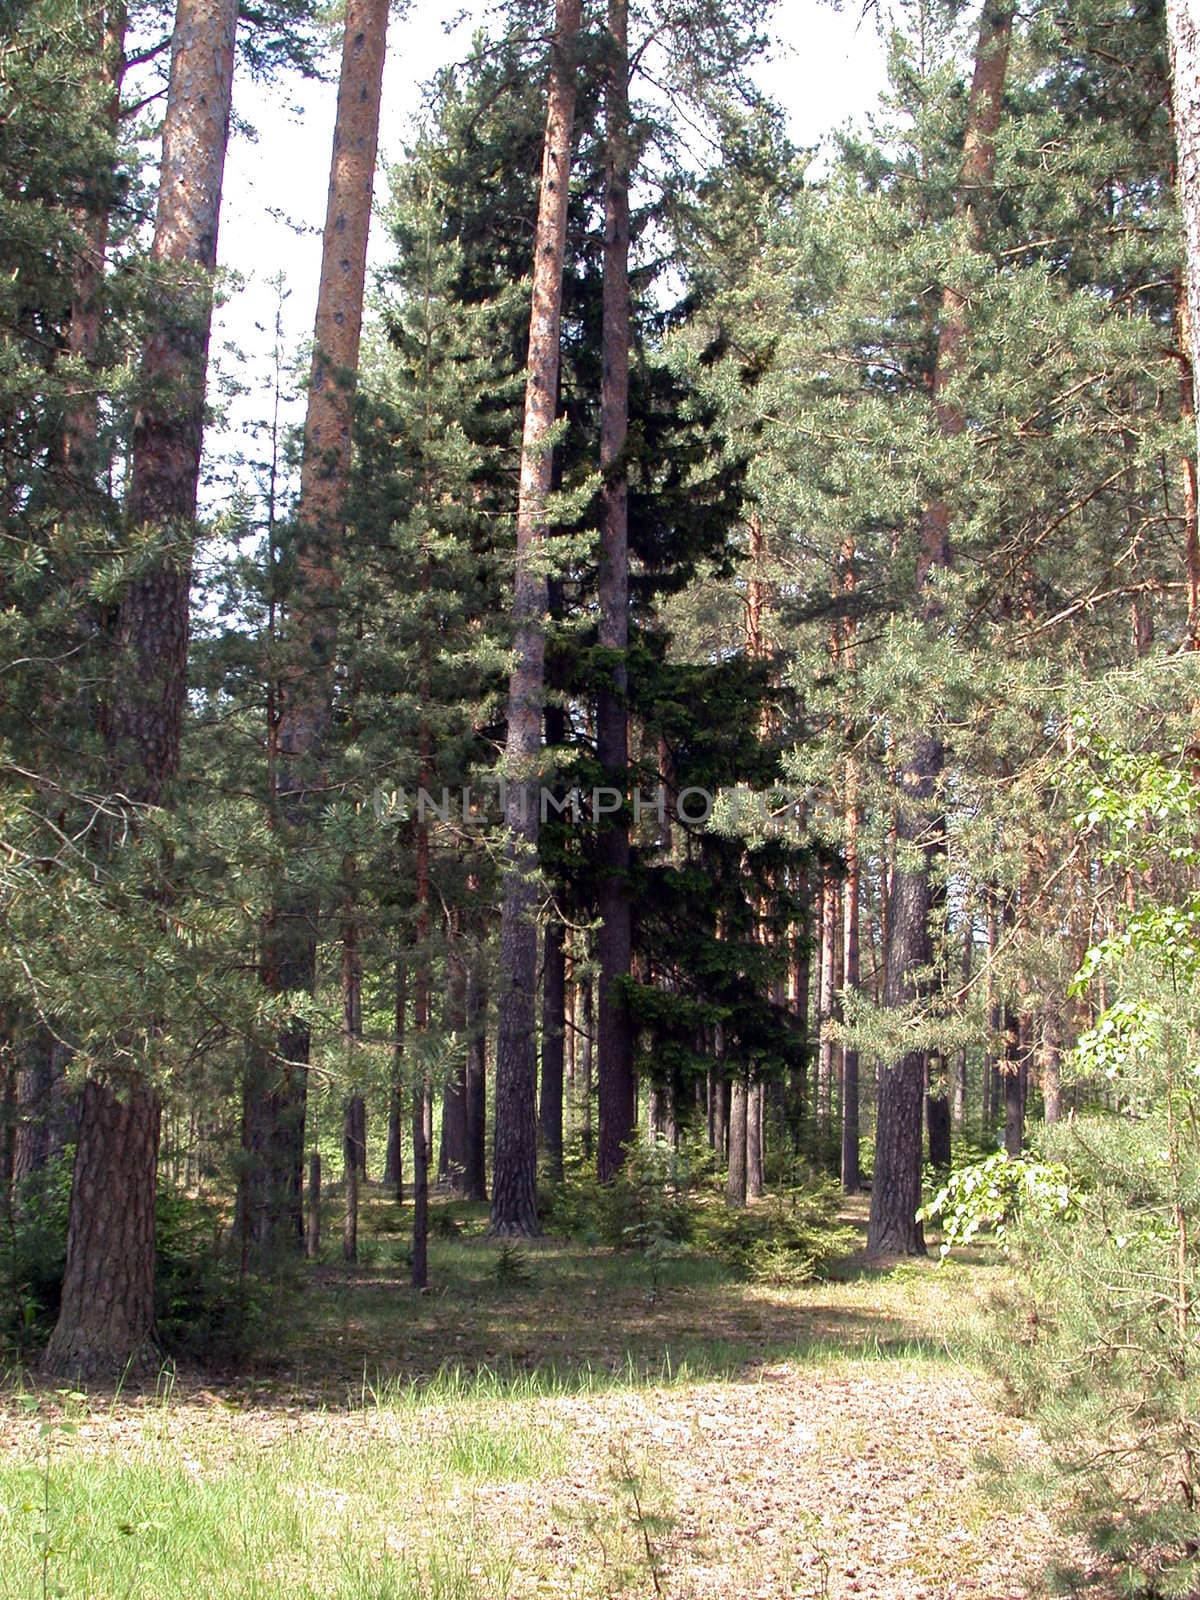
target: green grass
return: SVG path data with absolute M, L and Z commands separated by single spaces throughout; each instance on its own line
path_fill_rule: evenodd
M 61 1594 L 85 1600 L 291 1600 L 502 1600 L 545 1595 L 594 1600 L 655 1595 L 689 1498 L 670 1479 L 677 1466 L 708 1460 L 705 1451 L 643 1438 L 644 1420 L 666 1406 L 701 1418 L 712 1403 L 752 1417 L 759 1388 L 776 1371 L 804 1365 L 800 1386 L 877 1380 L 887 1370 L 909 1384 L 973 1363 L 1001 1267 L 918 1264 L 885 1274 L 849 1260 L 834 1281 L 785 1290 L 744 1283 L 702 1256 L 663 1260 L 538 1240 L 523 1251 L 530 1281 L 504 1284 L 495 1273 L 497 1247 L 476 1232 L 436 1238 L 430 1250 L 432 1292 L 415 1295 L 405 1282 L 395 1203 L 373 1196 L 367 1210 L 375 1231 L 370 1264 L 314 1268 L 271 1355 L 230 1380 L 182 1375 L 155 1395 L 78 1398 L 14 1391 L 1 1422 L 9 1442 L 0 1465 L 0 1599 Z M 792 1556 L 765 1554 L 752 1543 L 736 1550 L 747 1576 L 787 1594 Z M 717 1559 L 702 1538 L 687 1558 Z

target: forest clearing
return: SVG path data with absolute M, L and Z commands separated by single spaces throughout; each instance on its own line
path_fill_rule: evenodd
M 371 1231 L 380 1265 L 325 1269 L 282 1346 L 263 1367 L 215 1385 L 182 1375 L 136 1396 L 42 1394 L 4 1401 L 0 1595 L 38 1594 L 44 1557 L 51 1593 L 236 1596 L 275 1592 L 343 1600 L 466 1600 L 470 1597 L 694 1597 L 699 1600 L 1006 1598 L 1041 1592 L 1049 1564 L 1082 1554 L 1053 1524 L 1045 1450 L 1034 1427 L 1006 1414 L 978 1352 L 1008 1274 L 994 1262 L 865 1273 L 854 1257 L 838 1265 L 837 1280 L 792 1290 L 744 1284 L 711 1261 L 649 1261 L 547 1240 L 527 1249 L 517 1282 L 496 1276 L 497 1247 L 482 1234 L 430 1250 L 439 1293 L 410 1299 L 404 1271 L 381 1263 L 404 1249 L 378 1216 Z

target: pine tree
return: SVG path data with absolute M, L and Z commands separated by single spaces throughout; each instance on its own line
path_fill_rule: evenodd
M 504 881 L 499 980 L 492 1216 L 492 1232 L 502 1235 L 535 1234 L 538 1230 L 536 1202 L 536 1114 L 535 1002 L 537 961 L 536 894 L 532 872 L 540 822 L 539 774 L 544 686 L 544 619 L 548 602 L 543 550 L 552 468 L 552 430 L 557 412 L 560 326 L 576 88 L 575 54 L 580 22 L 580 0 L 557 0 L 555 37 L 548 89 L 542 177 L 534 252 L 533 297 L 517 523 L 517 557 L 513 609 L 516 632 L 507 721 L 505 823 L 511 839 Z
M 181 0 L 174 36 L 154 246 L 155 261 L 164 267 L 165 302 L 145 342 L 142 369 L 145 398 L 134 428 L 129 520 L 153 534 L 143 568 L 122 597 L 116 630 L 121 666 L 105 716 L 111 789 L 138 808 L 162 806 L 178 768 L 186 684 L 191 556 L 203 429 L 204 390 L 222 177 L 230 118 L 236 9 L 228 0 Z M 160 1111 L 157 1087 L 143 1069 L 134 1069 L 120 1085 L 92 1077 L 85 1086 L 68 1223 L 67 1259 L 59 1317 L 44 1359 L 46 1371 L 80 1377 L 116 1373 L 149 1357 L 154 1319 L 154 1227 Z

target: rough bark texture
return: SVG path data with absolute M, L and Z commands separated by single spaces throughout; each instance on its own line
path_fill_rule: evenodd
M 884 1067 L 879 1084 L 874 1169 L 867 1251 L 873 1255 L 924 1254 L 923 1230 L 915 1215 L 920 1206 L 925 1058 L 921 1051 L 911 1051 Z M 889 932 L 884 979 L 884 1004 L 900 1010 L 917 998 L 915 973 L 930 961 L 929 916 L 931 905 L 932 858 L 940 847 L 940 840 L 930 840 L 921 803 L 931 799 L 942 762 L 941 744 L 932 736 L 921 737 L 905 772 L 903 803 L 897 807 L 897 841 L 920 849 L 927 863 L 923 870 L 894 871 L 888 911 Z
M 746 1136 L 746 1192 L 748 1198 L 761 1198 L 765 1192 L 764 1153 L 764 1085 L 760 1080 L 751 1084 L 748 1090 L 746 1110 L 747 1121 Z
M 833 873 L 827 869 L 824 875 L 821 900 L 821 926 L 818 1003 L 817 1114 L 818 1127 L 823 1141 L 829 1136 L 832 1120 L 834 1070 L 834 1045 L 828 1029 L 835 1017 L 836 948 L 840 933 L 840 895 L 837 881 Z
M 423 1289 L 427 1282 L 428 1208 L 429 1170 L 432 1138 L 431 1115 L 432 1096 L 425 1053 L 425 1046 L 430 1020 L 430 997 L 431 979 L 429 961 L 430 910 L 430 845 L 428 824 L 418 819 L 415 835 L 416 962 L 413 989 L 413 1025 L 416 1041 L 411 1124 L 413 1155 L 413 1232 L 411 1282 L 414 1288 Z M 420 784 L 427 789 L 430 781 L 426 752 L 423 748 Z
M 934 807 L 944 763 L 943 746 L 935 731 L 919 730 L 902 772 L 896 818 L 896 843 L 919 851 L 920 863 L 915 870 L 895 866 L 888 897 L 884 1003 L 898 1010 L 917 1000 L 916 971 L 930 963 L 929 917 L 934 905 L 934 875 L 943 845 Z M 912 1051 L 885 1067 L 880 1080 L 868 1250 L 869 1255 L 924 1254 L 923 1230 L 914 1215 L 920 1204 L 923 1109 L 926 1065 L 922 1052 Z M 980 204 L 992 182 L 998 126 L 1012 32 L 1013 0 L 984 0 L 969 98 L 957 212 L 965 224 L 967 250 L 979 249 L 983 237 Z M 958 285 L 946 284 L 932 382 L 932 409 L 941 435 L 950 439 L 963 433 L 966 421 L 953 395 L 952 384 L 960 366 L 967 327 L 968 297 Z M 930 505 L 922 517 L 917 579 L 918 603 L 927 625 L 940 616 L 933 581 L 950 563 L 950 502 L 941 498 Z
M 480 969 L 482 958 L 476 953 L 469 972 L 467 1000 L 468 1043 L 466 1093 L 466 1164 L 464 1178 L 466 1194 L 469 1199 L 482 1202 L 487 1200 L 486 1175 L 486 1146 L 487 990 L 485 977 Z
M 846 813 L 845 876 L 843 885 L 844 937 L 844 989 L 849 992 L 857 989 L 860 977 L 860 946 L 859 923 L 860 873 L 858 850 L 858 823 L 857 770 L 853 758 L 847 762 L 846 781 Z M 843 1051 L 842 1126 L 841 1175 L 843 1191 L 848 1194 L 858 1193 L 861 1187 L 859 1147 L 860 1123 L 859 1051 L 848 1044 Z
M 405 1027 L 407 1007 L 407 972 L 404 965 L 397 963 L 394 1032 L 390 1084 L 384 1184 L 393 1190 L 398 1201 L 403 1202 L 403 1169 L 402 1136 L 403 1124 L 402 1085 Z
M 1193 372 L 1200 370 L 1200 10 L 1194 0 L 1167 0 L 1166 12 L 1171 61 L 1173 116 L 1177 156 L 1176 182 L 1184 233 L 1187 328 Z M 1197 440 L 1200 448 L 1200 416 L 1197 417 Z
M 515 632 L 507 714 L 505 823 L 509 842 L 503 884 L 494 1119 L 492 1232 L 498 1235 L 533 1235 L 539 1231 L 536 1202 L 536 1089 L 537 892 L 533 874 L 540 820 L 537 770 L 541 751 L 548 582 L 539 565 L 547 533 L 546 506 L 552 483 L 553 460 L 545 442 L 555 420 L 558 388 L 563 273 L 576 90 L 575 48 L 580 24 L 581 0 L 557 0 L 534 256 L 528 367 L 520 471 L 513 609 Z
M 629 274 L 630 221 L 629 188 L 631 161 L 627 0 L 609 0 L 605 105 L 605 235 L 604 246 L 600 465 L 603 476 L 598 643 L 609 655 L 596 707 L 597 754 L 605 783 L 624 793 L 628 774 L 628 678 L 626 660 L 629 638 L 628 486 L 624 457 L 628 428 L 630 325 Z M 605 1182 L 617 1172 L 636 1130 L 633 1026 L 620 987 L 630 972 L 632 956 L 632 907 L 629 882 L 630 850 L 628 823 L 623 808 L 600 833 L 601 871 L 598 899 L 598 1076 L 599 1110 L 598 1175 Z
M 67 338 L 67 353 L 85 371 L 99 365 L 102 325 L 103 295 L 110 217 L 108 204 L 104 200 L 80 218 L 81 247 L 74 268 L 74 288 Z M 126 7 L 123 0 L 94 8 L 94 21 L 99 87 L 106 106 L 106 119 L 115 144 L 120 118 L 121 89 L 125 68 Z M 99 405 L 90 375 L 81 379 L 81 394 L 66 410 L 63 426 L 62 453 L 63 465 L 85 485 L 107 464 L 98 459 Z
M 951 1104 L 947 1094 L 932 1091 L 926 1098 L 926 1118 L 929 1160 L 932 1167 L 938 1170 L 950 1169 L 952 1157 Z M 942 1073 L 942 1058 L 936 1058 L 931 1061 L 931 1080 L 934 1073 Z
M 321 754 L 330 716 L 339 580 L 339 551 L 351 457 L 351 440 L 389 0 L 347 0 L 297 513 L 296 584 L 290 597 L 286 660 L 276 688 L 276 813 L 281 826 L 299 830 L 309 819 L 311 790 L 318 785 Z M 309 1036 L 298 1020 L 286 1029 L 275 1053 L 252 1062 L 246 1081 L 246 1126 L 252 1138 L 244 1153 L 243 1205 L 248 1209 L 251 1235 L 260 1247 L 285 1247 L 299 1238 L 302 1227 L 300 1176 L 302 1172 Z M 315 978 L 318 907 L 308 898 L 286 899 L 266 921 L 263 982 L 276 992 L 310 991 Z
M 160 1129 L 160 1109 L 157 1095 L 142 1081 L 118 1094 L 109 1086 L 90 1079 L 83 1086 L 83 1109 L 73 1177 L 62 1301 L 63 1308 L 44 1357 L 44 1370 L 77 1383 L 151 1370 L 159 1362 L 154 1343 L 155 1189 L 152 1179 L 156 1172 Z
M 1004 1042 L 1003 1079 L 1003 1090 L 1005 1121 L 1005 1151 L 1012 1160 L 1021 1155 L 1024 1129 L 1024 1102 L 1022 1076 L 1023 1053 L 1021 1048 L 1019 1019 L 1015 1009 L 1005 1006 L 1003 1013 Z
M 129 587 L 121 602 L 116 633 L 121 663 L 104 721 L 110 784 L 140 806 L 160 806 L 178 767 L 186 686 L 191 552 L 203 431 L 205 378 L 221 190 L 230 116 L 237 0 L 179 0 L 173 36 L 153 256 L 164 277 L 161 304 L 151 316 L 141 361 L 142 401 L 134 420 L 128 515 L 133 525 L 149 525 L 164 538 L 161 554 Z M 66 1266 L 59 1317 L 44 1358 L 45 1371 L 78 1379 L 117 1375 L 149 1358 L 154 1322 L 154 1226 L 160 1111 L 155 1089 L 135 1070 L 120 1089 L 94 1081 L 85 1085 L 69 1211 Z
M 747 1198 L 748 1175 L 747 1164 L 748 1089 L 745 1077 L 739 1074 L 730 1085 L 728 1132 L 728 1158 L 726 1200 L 732 1206 L 744 1206 Z
M 315 1259 L 319 1255 L 321 1236 L 321 1183 L 322 1171 L 320 1153 L 314 1150 L 310 1153 L 308 1167 L 306 1240 L 305 1244 L 306 1256 L 310 1259 Z
M 543 964 L 542 1050 L 539 1117 L 542 1146 L 550 1181 L 561 1182 L 563 1177 L 563 1125 L 566 989 L 564 930 L 562 923 L 550 922 L 545 928 Z
M 466 1196 L 467 1136 L 467 968 L 461 948 L 453 947 L 447 955 L 446 1027 L 464 1041 L 461 1050 L 452 1062 L 443 1087 L 441 1139 L 438 1162 L 438 1181 L 456 1195 Z
M 1057 994 L 1047 998 L 1043 1015 L 1041 1061 L 1041 1075 L 1043 1098 L 1043 1115 L 1046 1123 L 1056 1123 L 1061 1119 L 1062 1107 L 1061 1065 L 1063 1050 L 1063 1023 L 1062 1004 Z

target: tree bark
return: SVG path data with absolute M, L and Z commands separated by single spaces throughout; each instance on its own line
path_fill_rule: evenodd
M 501 922 L 491 1230 L 495 1235 L 532 1236 L 539 1231 L 536 1200 L 536 1111 L 537 1069 L 535 1039 L 537 968 L 536 887 L 533 875 L 540 827 L 538 771 L 542 733 L 548 581 L 541 567 L 547 534 L 546 506 L 552 483 L 552 452 L 545 446 L 557 409 L 563 276 L 576 89 L 575 54 L 582 0 L 557 0 L 535 244 L 528 367 L 519 485 L 513 615 L 515 633 L 510 681 L 504 766 L 509 781 L 505 798 L 506 851 Z
M 398 1202 L 403 1203 L 403 1070 L 405 1027 L 407 1008 L 407 968 L 397 960 L 396 974 L 394 1031 L 391 1068 L 384 1185 L 393 1190 Z
M 110 221 L 108 197 L 80 217 L 82 245 L 74 271 L 74 289 L 67 335 L 67 352 L 85 371 L 99 367 L 106 263 Z M 122 83 L 124 78 L 127 7 L 123 0 L 114 0 L 109 4 L 98 4 L 95 10 L 95 36 L 101 93 L 106 100 L 106 122 L 115 146 L 120 120 Z M 90 375 L 82 379 L 80 398 L 66 409 L 63 428 L 62 453 L 64 466 L 83 484 L 93 483 L 106 464 L 98 459 L 99 405 Z
M 748 1087 L 744 1074 L 739 1072 L 730 1085 L 728 1133 L 728 1157 L 726 1199 L 729 1205 L 739 1207 L 746 1205 L 748 1185 L 747 1150 L 748 1118 Z
M 319 1151 L 314 1149 L 310 1154 L 308 1165 L 308 1181 L 306 1198 L 307 1216 L 305 1251 L 307 1259 L 314 1260 L 319 1255 L 321 1235 L 321 1204 L 322 1166 Z
M 935 806 L 944 763 L 943 745 L 934 729 L 918 730 L 901 774 L 896 823 L 897 843 L 920 854 L 916 869 L 895 865 L 888 901 L 888 932 L 883 1003 L 896 1010 L 918 1000 L 916 973 L 932 959 L 928 921 L 934 905 L 934 875 L 944 846 Z M 868 1251 L 869 1255 L 924 1254 L 923 1230 L 914 1217 L 920 1203 L 923 1110 L 926 1064 L 921 1051 L 909 1051 L 884 1069 L 880 1082 Z M 993 182 L 995 146 L 1012 31 L 1013 0 L 986 0 L 980 20 L 973 79 L 969 96 L 957 212 L 965 224 L 967 250 L 978 250 L 984 242 L 980 203 Z M 946 283 L 932 381 L 932 407 L 939 432 L 946 440 L 962 434 L 967 424 L 950 387 L 960 366 L 967 329 L 968 294 L 956 284 Z M 950 566 L 950 503 L 941 497 L 928 506 L 922 518 L 916 595 L 926 626 L 934 626 L 941 614 L 935 586 L 937 574 Z
M 564 929 L 561 923 L 552 920 L 546 925 L 543 949 L 542 1055 L 539 1116 L 542 1146 L 551 1182 L 560 1183 L 563 1178 L 563 1118 L 566 991 Z
M 456 932 L 451 929 L 451 948 L 447 954 L 447 980 L 446 1023 L 449 1031 L 458 1035 L 462 1043 L 452 1063 L 443 1087 L 441 1141 L 438 1164 L 438 1181 L 447 1187 L 451 1193 L 461 1197 L 466 1196 L 467 1136 L 467 1079 L 469 1046 L 467 1040 L 467 965 L 461 948 L 456 946 Z
M 746 1113 L 746 1193 L 748 1198 L 761 1198 L 765 1192 L 764 1153 L 764 1084 L 759 1080 L 750 1084 L 747 1092 Z
M 275 808 L 280 825 L 297 832 L 313 826 L 313 791 L 322 785 L 319 770 L 330 719 L 340 577 L 340 548 L 351 459 L 351 444 L 389 0 L 347 0 L 297 511 L 296 585 L 290 599 L 286 658 L 277 683 L 272 741 L 277 752 Z M 244 1153 L 243 1199 L 254 1241 L 267 1248 L 286 1247 L 302 1237 L 301 1192 L 309 1033 L 298 1017 L 287 1026 L 275 1052 L 252 1062 L 245 1087 L 246 1124 L 253 1141 Z M 285 893 L 266 920 L 262 980 L 273 992 L 311 992 L 315 979 L 319 908 L 313 895 Z M 262 1148 L 275 1152 L 278 1159 L 263 1167 Z
M 817 1122 L 822 1141 L 822 1161 L 825 1161 L 825 1142 L 829 1138 L 832 1122 L 834 1063 L 834 1045 L 828 1029 L 835 1017 L 836 947 L 840 932 L 840 897 L 836 876 L 827 868 L 823 877 L 821 901 L 819 988 L 818 993 Z
M 153 1184 L 138 1180 L 156 1171 L 161 1117 L 158 1096 L 143 1082 L 133 1084 L 120 1096 L 108 1085 L 89 1078 L 83 1089 L 83 1110 L 73 1178 L 61 1312 L 44 1358 L 44 1370 L 78 1383 L 152 1371 L 160 1362 L 154 1341 L 155 1192 Z
M 860 890 L 860 873 L 858 851 L 858 833 L 859 817 L 857 767 L 852 757 L 846 767 L 846 869 L 843 884 L 844 939 L 844 987 L 847 993 L 857 990 L 860 979 L 859 906 Z M 848 1043 L 843 1051 L 842 1128 L 841 1174 L 843 1193 L 857 1194 L 861 1188 L 859 1148 L 860 1116 L 859 1051 Z
M 1003 1076 L 1005 1123 L 1005 1151 L 1010 1159 L 1017 1159 L 1022 1153 L 1024 1129 L 1024 1103 L 1022 1077 L 1023 1052 L 1021 1048 L 1019 1019 L 1015 1008 L 1006 1005 L 1003 1010 L 1004 1046 Z
M 464 1176 L 467 1198 L 482 1203 L 487 1200 L 486 1175 L 486 1121 L 487 993 L 486 980 L 481 969 L 482 955 L 476 951 L 472 960 L 468 980 L 467 1005 L 468 1042 L 466 1100 L 466 1168 Z
M 605 783 L 624 795 L 628 774 L 628 687 L 627 656 L 629 637 L 628 482 L 625 451 L 628 428 L 630 333 L 629 262 L 630 232 L 629 191 L 631 161 L 627 0 L 609 0 L 605 97 L 605 205 L 600 466 L 603 477 L 598 642 L 605 654 L 605 676 L 596 699 L 597 755 Z M 632 912 L 628 823 L 623 806 L 600 833 L 601 873 L 598 901 L 598 1075 L 599 1109 L 598 1176 L 603 1183 L 618 1171 L 637 1129 L 633 1025 L 620 987 L 630 974 L 632 955 Z
M 1173 119 L 1177 154 L 1176 181 L 1185 244 L 1186 326 L 1193 375 L 1200 370 L 1200 17 L 1194 0 L 1166 0 L 1166 18 L 1171 61 Z M 1196 415 L 1198 448 L 1200 445 L 1200 415 Z
M 173 36 L 153 256 L 172 283 L 149 327 L 142 355 L 143 401 L 134 419 L 128 520 L 162 530 L 164 549 L 128 587 L 120 604 L 116 632 L 121 664 L 105 717 L 106 753 L 111 786 L 141 807 L 161 806 L 178 768 L 186 686 L 191 558 L 203 432 L 205 380 L 221 190 L 230 116 L 237 0 L 179 0 Z M 59 1317 L 43 1360 L 46 1372 L 78 1379 L 113 1376 L 151 1359 L 154 1317 L 154 1234 L 160 1111 L 156 1088 L 141 1071 L 132 1070 L 120 1086 L 93 1080 L 85 1085 L 69 1209 L 66 1265 Z

